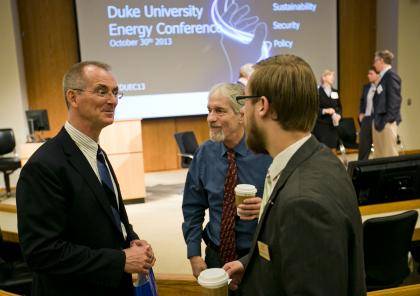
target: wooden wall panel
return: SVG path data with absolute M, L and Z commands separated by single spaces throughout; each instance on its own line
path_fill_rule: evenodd
M 176 131 L 174 118 L 167 119 L 147 120 L 142 121 L 143 150 L 145 172 L 164 170 L 172 170 L 178 168 L 178 158 L 177 154 L 178 152 L 173 135 Z
M 338 3 L 339 9 L 339 90 L 343 107 L 343 115 L 346 117 L 354 117 L 356 120 L 358 115 L 359 102 L 363 85 L 367 83 L 367 72 L 373 61 L 373 56 L 376 49 L 376 0 L 341 0 Z
M 51 131 L 45 133 L 45 136 L 51 136 L 56 134 L 67 118 L 67 112 L 62 91 L 61 82 L 64 74 L 70 66 L 79 60 L 74 5 L 73 0 L 18 0 L 18 7 L 22 42 L 29 109 L 47 109 L 49 117 Z
M 196 116 L 192 117 L 186 117 L 162 119 L 151 119 L 142 121 L 143 137 L 143 145 L 145 169 L 146 172 L 166 170 L 180 169 L 180 159 L 178 155 L 179 151 L 174 138 L 174 133 L 184 131 L 194 131 L 197 138 L 198 143 L 201 143 L 208 139 L 208 130 L 205 116 Z

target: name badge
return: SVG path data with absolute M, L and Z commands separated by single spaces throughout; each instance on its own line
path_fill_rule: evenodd
M 332 93 L 331 91 L 331 97 L 330 95 L 331 99 L 338 99 L 339 98 L 338 93 L 333 91 Z
M 257 242 L 258 246 L 259 254 L 260 256 L 268 261 L 271 261 L 269 251 L 269 246 L 266 244 L 260 241 Z
M 377 93 L 378 95 L 382 93 L 383 90 L 382 85 L 379 85 L 377 88 Z

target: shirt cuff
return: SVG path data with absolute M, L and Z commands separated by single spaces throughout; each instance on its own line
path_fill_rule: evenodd
M 187 250 L 187 258 L 190 258 L 194 256 L 201 256 L 201 241 L 199 242 L 192 242 L 188 243 Z

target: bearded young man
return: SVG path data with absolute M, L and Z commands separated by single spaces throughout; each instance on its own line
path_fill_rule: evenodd
M 245 105 L 240 111 L 244 114 L 248 147 L 256 152 L 268 152 L 273 158 L 273 162 L 269 168 L 265 184 L 262 206 L 262 211 L 249 254 L 237 261 L 227 263 L 224 267 L 232 279 L 230 285 L 232 289 L 237 289 L 239 284 L 242 295 L 284 295 L 302 295 L 323 296 L 328 295 L 353 296 L 366 294 L 364 272 L 361 218 L 354 189 L 345 169 L 336 156 L 324 145 L 320 144 L 310 132 L 316 120 L 318 109 L 318 97 L 315 77 L 309 65 L 302 59 L 293 55 L 280 55 L 259 62 L 247 86 L 246 96 L 236 98 Z
M 257 197 L 246 199 L 243 204 L 239 206 L 238 212 L 241 216 L 237 217 L 233 189 L 236 184 L 245 183 L 254 185 L 257 189 L 257 196 L 261 196 L 265 177 L 271 159 L 268 155 L 255 154 L 248 149 L 245 144 L 245 133 L 243 123 L 243 115 L 239 112 L 240 106 L 235 99 L 237 95 L 243 95 L 243 85 L 227 83 L 222 83 L 214 86 L 210 91 L 208 101 L 208 114 L 207 119 L 210 131 L 210 140 L 202 144 L 196 153 L 190 166 L 185 185 L 182 209 L 184 217 L 183 232 L 187 247 L 187 255 L 191 264 L 193 274 L 196 278 L 203 269 L 215 267 L 222 267 L 225 263 L 245 255 L 249 250 L 253 234 L 255 230 L 259 213 L 261 198 Z M 205 261 L 201 255 L 201 243 L 202 239 L 207 243 Z M 209 209 L 209 223 L 203 228 L 205 209 Z

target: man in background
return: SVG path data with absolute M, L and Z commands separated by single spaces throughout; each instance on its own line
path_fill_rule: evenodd
M 375 94 L 373 98 L 373 113 L 374 111 L 373 122 L 372 136 L 374 147 L 374 157 L 383 157 L 398 156 L 398 145 L 397 145 L 398 125 L 401 121 L 401 116 L 400 112 L 402 99 L 401 94 L 401 79 L 392 69 L 391 65 L 394 55 L 388 50 L 384 50 L 375 53 L 373 66 L 380 75 L 380 80 L 376 88 Z
M 201 145 L 196 153 L 189 169 L 185 186 L 182 209 L 183 209 L 184 221 L 182 228 L 187 247 L 187 255 L 191 263 L 193 275 L 197 277 L 205 268 L 221 267 L 226 263 L 246 254 L 249 250 L 253 234 L 255 230 L 259 213 L 261 199 L 257 197 L 246 199 L 238 210 L 241 217 L 237 216 L 233 189 L 237 183 L 246 183 L 254 185 L 257 189 L 257 196 L 261 196 L 265 177 L 271 158 L 265 155 L 255 154 L 246 147 L 243 120 L 243 115 L 239 113 L 240 107 L 235 100 L 236 96 L 243 95 L 243 88 L 240 84 L 222 83 L 216 85 L 210 90 L 207 107 L 208 111 L 207 119 L 210 130 L 210 140 Z M 206 242 L 205 261 L 201 255 L 201 240 Z M 209 209 L 209 223 L 203 228 L 204 218 L 206 209 Z
M 316 119 L 319 105 L 316 81 L 311 68 L 303 59 L 293 55 L 278 55 L 259 62 L 246 88 L 246 96 L 237 98 L 245 105 L 241 110 L 244 114 L 248 147 L 255 152 L 268 152 L 273 158 L 265 183 L 262 205 L 262 211 L 249 254 L 238 261 L 227 263 L 224 267 L 232 280 L 231 288 L 235 289 L 242 280 L 240 291 L 244 296 L 271 295 L 304 295 L 323 296 L 328 295 L 353 296 L 366 295 L 365 286 L 361 219 L 353 186 L 344 167 L 336 156 L 310 134 Z
M 74 64 L 65 75 L 63 81 L 63 89 L 68 111 L 68 120 L 58 134 L 39 148 L 28 161 L 22 170 L 18 183 L 16 196 L 17 206 L 19 239 L 25 259 L 34 273 L 32 295 L 133 295 L 132 273 L 147 274 L 155 261 L 152 249 L 148 243 L 139 239 L 129 222 L 115 174 L 105 152 L 98 145 L 99 135 L 104 127 L 113 123 L 116 105 L 123 94 L 118 90 L 118 84 L 108 65 L 93 61 Z
M 359 139 L 358 160 L 368 160 L 371 151 L 372 143 L 372 124 L 373 104 L 373 98 L 376 91 L 376 85 L 378 82 L 380 77 L 376 71 L 377 70 L 373 67 L 369 69 L 367 76 L 370 83 L 363 86 L 362 95 L 360 100 L 359 115 L 360 131 L 359 135 Z
M 239 73 L 239 78 L 237 82 L 238 83 L 244 85 L 242 86 L 246 86 L 249 79 L 254 69 L 253 67 L 254 65 L 250 63 L 248 63 L 241 66 Z

